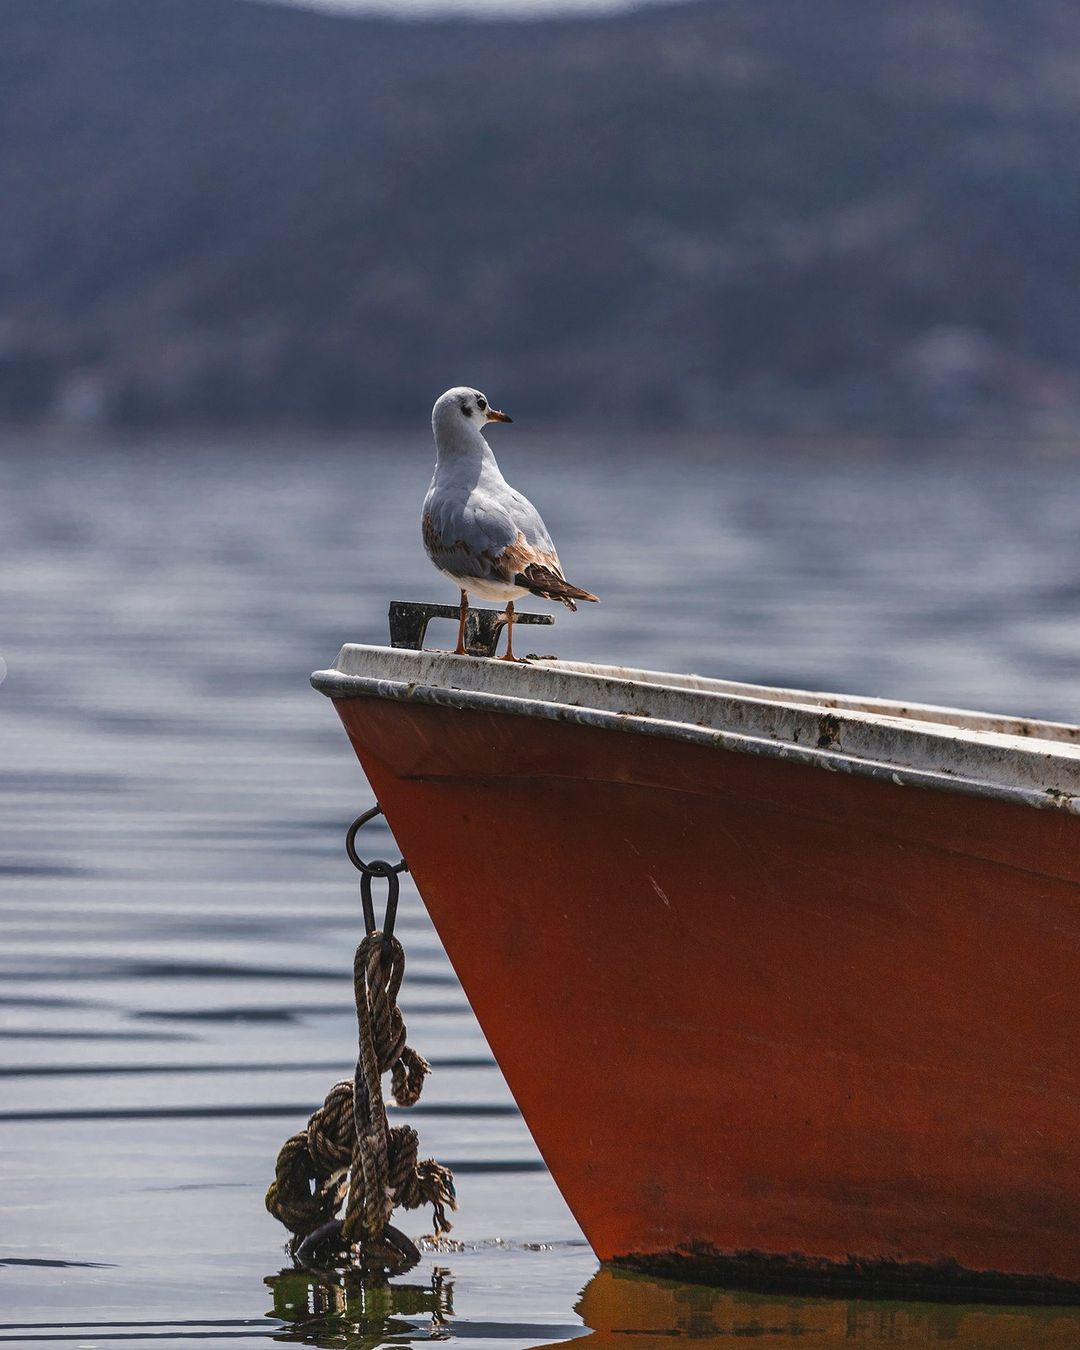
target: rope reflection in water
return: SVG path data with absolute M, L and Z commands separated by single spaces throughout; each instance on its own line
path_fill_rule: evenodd
M 267 1315 L 286 1324 L 274 1339 L 310 1344 L 329 1345 L 354 1343 L 358 1336 L 362 1345 L 381 1345 L 390 1337 L 413 1337 L 426 1331 L 432 1339 L 441 1339 L 448 1334 L 446 1319 L 453 1315 L 453 1283 L 447 1271 L 436 1268 L 428 1285 L 370 1282 L 354 1267 L 338 1269 L 286 1269 L 265 1278 L 273 1297 L 273 1308 Z M 430 1318 L 429 1328 L 418 1327 L 414 1318 Z

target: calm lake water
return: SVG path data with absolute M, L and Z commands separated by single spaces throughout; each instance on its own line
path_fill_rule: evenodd
M 408 880 L 399 925 L 410 959 L 402 1001 L 414 1045 L 436 1064 L 416 1119 L 423 1150 L 455 1168 L 461 1205 L 452 1242 L 386 1292 L 291 1272 L 281 1229 L 262 1208 L 278 1148 L 353 1064 L 351 959 L 361 922 L 355 875 L 341 848 L 346 823 L 372 799 L 331 707 L 306 682 L 348 640 L 383 642 L 389 599 L 457 599 L 421 554 L 417 518 L 432 459 L 423 427 L 413 438 L 269 445 L 132 443 L 107 447 L 7 440 L 0 463 L 0 745 L 0 1343 L 94 1346 L 249 1342 L 371 1347 L 441 1338 L 516 1347 L 582 1343 L 628 1349 L 751 1337 L 764 1346 L 834 1347 L 848 1342 L 1062 1347 L 1080 1344 L 1080 1316 L 1061 1310 L 995 1310 L 722 1293 L 601 1273 L 542 1164 Z M 541 505 L 572 579 L 602 595 L 603 605 L 559 615 L 543 646 L 564 656 L 1080 720 L 1080 458 L 1008 447 L 928 454 L 903 445 L 866 452 L 560 440 L 561 449 L 514 426 L 494 435 L 507 474 Z M 385 831 L 368 843 L 372 853 L 395 856 Z M 411 1213 L 401 1226 L 419 1236 L 430 1218 Z

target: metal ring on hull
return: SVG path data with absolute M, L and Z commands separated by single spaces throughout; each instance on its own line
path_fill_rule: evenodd
M 395 864 L 379 859 L 367 862 L 357 853 L 355 841 L 357 833 L 364 824 L 383 813 L 380 804 L 376 805 L 363 813 L 354 820 L 347 831 L 345 847 L 349 859 L 361 874 L 360 889 L 366 932 L 369 936 L 380 929 L 375 919 L 372 889 L 372 878 L 385 878 L 388 887 L 385 913 L 381 931 L 386 941 L 392 937 L 396 920 L 397 908 L 400 889 L 399 874 L 409 870 L 403 857 Z

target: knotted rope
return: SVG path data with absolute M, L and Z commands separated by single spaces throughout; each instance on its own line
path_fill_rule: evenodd
M 375 930 L 362 939 L 354 957 L 354 989 L 358 1022 L 359 1050 L 354 1080 L 336 1083 L 303 1131 L 286 1140 L 278 1155 L 275 1180 L 266 1193 L 266 1206 L 299 1240 L 338 1236 L 347 1248 L 358 1247 L 365 1262 L 393 1268 L 415 1257 L 415 1248 L 388 1223 L 394 1209 L 432 1205 L 436 1237 L 452 1228 L 445 1211 L 457 1209 L 452 1172 L 432 1159 L 418 1160 L 418 1136 L 410 1126 L 389 1126 L 382 1091 L 382 1074 L 392 1072 L 392 1098 L 398 1106 L 409 1107 L 419 1099 L 430 1065 L 406 1044 L 407 1032 L 397 1001 L 406 962 L 399 940 Z M 334 1220 L 347 1194 L 348 1198 L 343 1221 Z

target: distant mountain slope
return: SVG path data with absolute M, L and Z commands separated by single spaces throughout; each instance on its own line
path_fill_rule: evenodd
M 332 16 L 235 0 L 1 0 L 0 27 L 0 415 L 144 420 L 390 422 L 458 380 L 476 381 L 533 418 L 758 425 L 932 426 L 1064 414 L 1074 407 L 1080 354 L 1080 9 L 1065 0 L 813 0 L 719 0 L 582 21 L 409 23 Z

